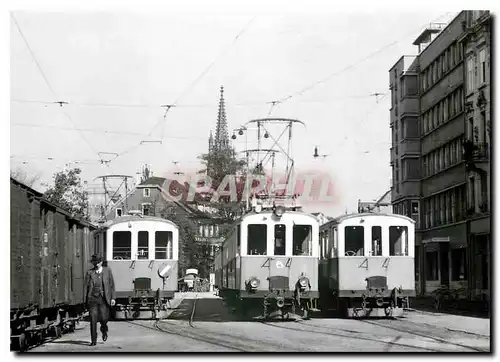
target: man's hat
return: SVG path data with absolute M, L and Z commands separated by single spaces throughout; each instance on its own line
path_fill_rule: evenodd
M 93 263 L 98 263 L 103 261 L 102 257 L 101 257 L 96 254 L 94 254 L 93 256 L 92 254 L 91 261 Z

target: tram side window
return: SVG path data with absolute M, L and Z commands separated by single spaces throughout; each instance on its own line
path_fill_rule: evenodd
M 172 259 L 172 231 L 155 231 L 155 259 Z
M 107 233 L 106 231 L 102 233 L 103 243 L 103 258 L 106 262 L 107 258 Z
M 118 260 L 131 260 L 131 231 L 114 231 L 113 234 L 113 259 Z
M 408 231 L 406 226 L 389 226 L 389 248 L 390 256 L 404 256 L 404 244 L 407 244 L 408 240 Z
M 248 225 L 248 234 L 247 255 L 267 255 L 267 225 L 257 224 Z
M 320 260 L 326 259 L 327 252 L 326 252 L 328 245 L 328 231 L 326 230 L 319 233 L 319 256 Z
M 331 251 L 331 255 L 333 258 L 338 256 L 338 230 L 337 228 L 333 228 L 333 243 Z
M 137 259 L 148 259 L 149 236 L 149 235 L 148 231 L 139 231 L 138 234 L 138 248 Z
M 285 225 L 281 224 L 277 224 L 279 225 L 275 225 L 274 242 L 274 255 L 285 255 L 286 249 L 286 229 Z
M 364 256 L 364 227 L 360 226 L 345 226 L 345 256 Z
M 239 250 L 241 242 L 241 227 L 239 224 L 237 227 L 237 246 L 238 250 Z
M 312 225 L 293 225 L 293 255 L 297 255 L 310 256 L 312 255 Z
M 372 256 L 381 256 L 382 254 L 382 230 L 381 226 L 372 226 Z

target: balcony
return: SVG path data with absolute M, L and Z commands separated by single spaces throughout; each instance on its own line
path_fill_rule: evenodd
M 412 114 L 418 114 L 419 112 L 419 99 L 414 96 L 415 97 L 406 96 L 400 100 L 401 114 L 402 115 L 409 113 Z
M 403 181 L 401 185 L 399 194 L 402 196 L 409 197 L 419 197 L 420 195 L 420 182 L 418 181 Z
M 401 155 L 409 154 L 418 155 L 420 154 L 420 140 L 414 140 L 406 139 L 401 142 L 399 146 Z

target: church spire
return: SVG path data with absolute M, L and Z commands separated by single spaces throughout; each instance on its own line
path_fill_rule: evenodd
M 209 143 L 209 152 L 210 154 L 213 150 L 214 137 L 213 139 L 213 137 L 212 130 L 210 130 Z
M 225 107 L 224 97 L 223 92 L 224 94 L 224 88 L 225 87 L 221 86 L 220 93 L 220 98 L 215 137 L 215 141 L 214 148 L 218 150 L 226 150 L 229 146 L 229 138 L 227 122 Z

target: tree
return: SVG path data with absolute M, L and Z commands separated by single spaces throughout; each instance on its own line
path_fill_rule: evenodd
M 32 175 L 30 175 L 25 171 L 20 168 L 15 169 L 17 170 L 11 170 L 10 173 L 10 177 L 11 177 L 17 181 L 24 184 L 29 187 L 33 187 L 34 184 L 39 180 L 41 176 L 39 173 Z
M 173 213 L 167 211 L 168 207 L 166 207 L 160 212 L 160 216 L 173 222 L 179 227 L 179 260 L 178 269 L 179 277 L 183 277 L 185 275 L 185 271 L 190 268 L 195 268 L 199 270 L 200 276 L 204 276 L 209 277 L 211 261 L 206 255 L 207 243 L 197 241 L 196 234 L 196 225 L 192 220 L 184 215 L 180 215 Z
M 83 189 L 80 178 L 81 170 L 82 169 L 76 168 L 62 171 L 55 174 L 53 178 L 55 183 L 46 191 L 44 195 L 47 200 L 63 208 L 74 216 L 89 219 L 88 210 L 88 193 Z
M 241 211 L 241 204 L 245 181 L 244 172 L 246 166 L 246 162 L 237 158 L 233 147 L 221 150 L 215 150 L 206 154 L 201 155 L 200 158 L 206 167 L 206 171 L 212 182 L 211 188 L 214 193 L 223 181 L 226 176 L 236 176 L 237 201 L 232 203 L 229 196 L 220 197 L 219 202 L 209 204 L 217 210 L 217 216 L 229 222 L 233 220 L 236 215 Z M 229 190 L 230 185 L 226 185 L 225 191 Z

